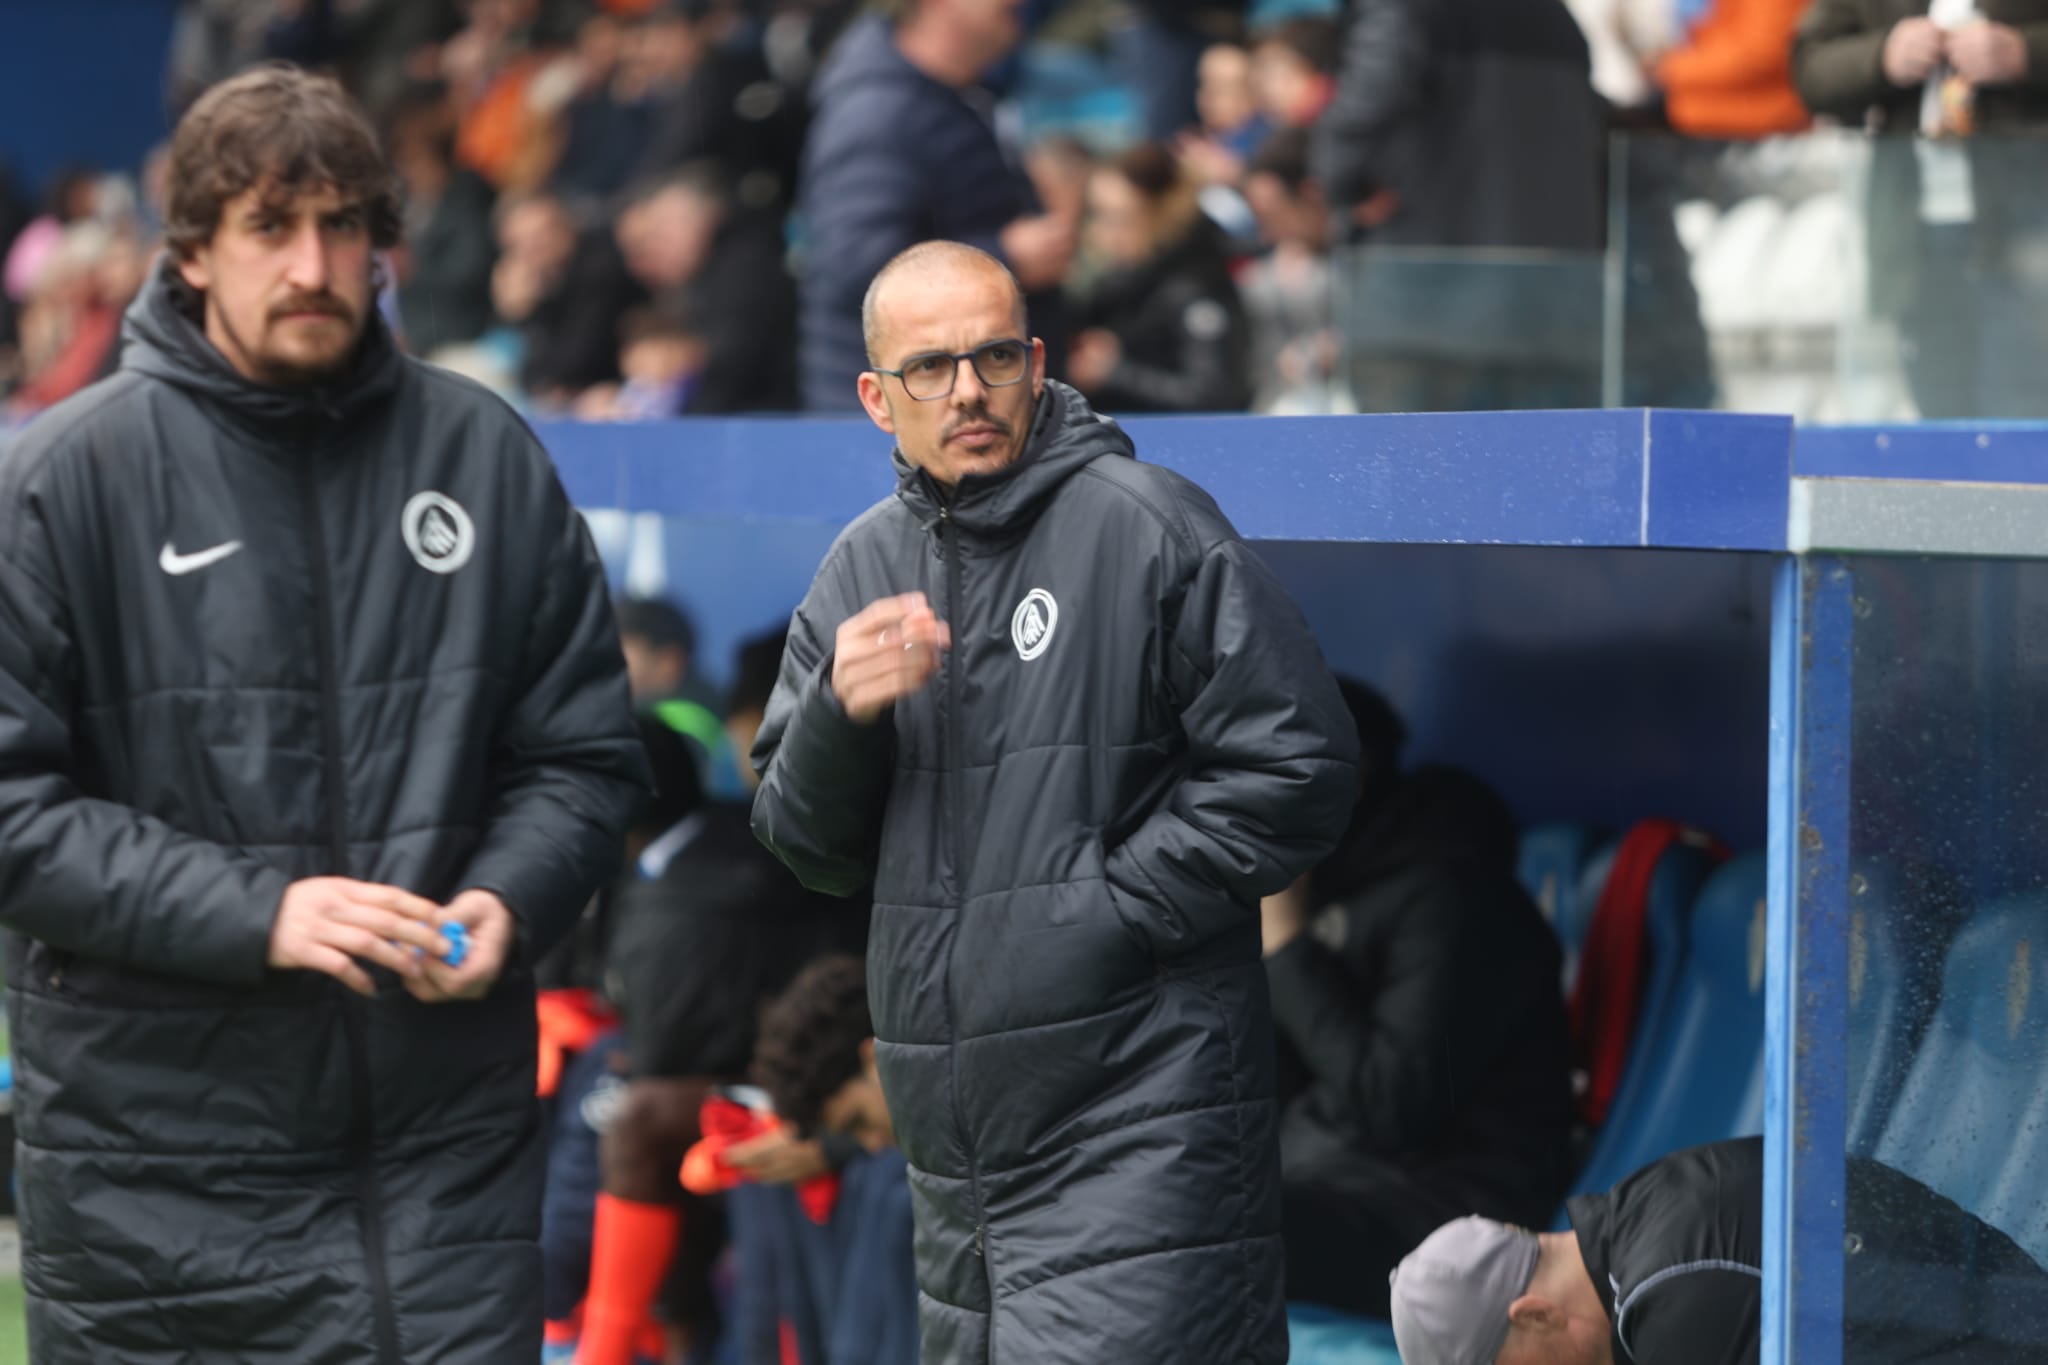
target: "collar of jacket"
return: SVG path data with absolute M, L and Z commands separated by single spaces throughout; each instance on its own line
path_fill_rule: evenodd
M 342 374 L 323 384 L 294 388 L 261 385 L 238 373 L 205 335 L 198 311 L 199 296 L 178 277 L 168 254 L 123 318 L 121 368 L 143 373 L 198 395 L 264 442 L 302 441 L 323 428 L 338 427 L 391 394 L 398 379 L 402 359 L 382 318 L 374 313 L 351 363 Z
M 891 455 L 899 478 L 897 494 L 927 532 L 936 530 L 944 507 L 963 532 L 985 540 L 1003 539 L 1027 529 L 1062 485 L 1093 460 L 1106 456 L 1136 458 L 1131 440 L 1114 420 L 1094 412 L 1079 392 L 1058 381 L 1048 379 L 1022 453 L 1012 465 L 990 476 L 964 476 L 950 495 L 905 458 L 899 448 Z

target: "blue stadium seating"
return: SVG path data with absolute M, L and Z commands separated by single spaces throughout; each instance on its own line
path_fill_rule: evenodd
M 1564 912 L 1576 902 L 1583 872 L 1596 851 L 1598 835 L 1586 825 L 1559 822 L 1530 827 L 1520 837 L 1516 877 L 1563 942 L 1569 917 Z
M 1680 1042 L 1717 1057 L 1730 1044 L 1710 1033 L 1702 1034 L 1695 1018 L 1702 1011 L 1718 1013 L 1723 968 L 1731 958 L 1747 967 L 1749 919 L 1742 918 L 1739 947 L 1723 941 L 1732 912 L 1718 911 L 1709 917 L 1710 954 L 1716 989 L 1705 999 L 1699 983 L 1683 982 L 1693 902 L 1715 867 L 1714 857 L 1705 850 L 1683 842 L 1670 848 L 1651 876 L 1647 915 L 1650 960 L 1647 983 L 1620 1087 L 1573 1190 L 1580 1192 L 1604 1190 L 1646 1163 L 1687 1143 L 1662 1144 L 1671 1132 L 1685 1131 L 1699 1116 L 1683 1096 L 1693 1082 L 1691 1068 L 1713 1066 L 1710 1056 L 1695 1058 L 1677 1050 Z M 1755 994 L 1757 1069 L 1761 1069 L 1761 976 Z M 1762 897 L 1761 858 L 1755 859 L 1755 897 Z M 1742 1043 L 1734 1055 L 1747 1061 L 1751 1048 Z M 1663 1112 L 1675 1103 L 1683 1107 L 1678 1115 Z M 1733 1136 L 1731 1129 L 1710 1136 Z M 1757 1110 L 1761 1117 L 1759 1074 Z
M 2048 978 L 2048 897 L 2038 893 L 2008 898 L 1983 909 L 1960 929 L 1947 954 L 1941 998 L 1889 1114 L 1876 1153 L 1880 1160 L 1914 1177 L 2008 1234 L 2037 1260 L 2048 1261 L 2048 1198 L 2044 1198 L 2044 1172 L 2048 1172 Z
M 1314 1305 L 1289 1305 L 1288 1312 L 1290 1339 L 1289 1365 L 1400 1365 L 1400 1358 L 1389 1322 L 1362 1318 Z
M 1562 986 L 1568 998 L 1575 983 L 1582 950 L 1602 893 L 1613 870 L 1619 848 L 1619 839 L 1602 839 L 1595 844 L 1592 853 L 1582 867 L 1577 881 L 1560 904 L 1558 916 L 1553 927 L 1558 936 L 1564 957 Z
M 1854 1155 L 1874 1156 L 1885 1122 L 1937 998 L 1934 982 L 1916 988 L 1909 969 L 1913 943 L 1930 941 L 1936 931 L 1922 922 L 1921 907 L 1906 902 L 1900 877 L 1891 865 L 1874 861 L 1858 864 L 1852 882 L 1848 953 L 1847 1094 L 1847 1150 Z

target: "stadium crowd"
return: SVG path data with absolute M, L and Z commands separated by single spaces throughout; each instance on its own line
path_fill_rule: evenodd
M 532 411 L 614 419 L 804 409 L 852 411 L 859 293 L 882 263 L 913 240 L 947 235 L 995 250 L 1032 291 L 1032 325 L 1049 342 L 1052 368 L 1110 411 L 1231 410 L 1302 412 L 1458 404 L 1462 391 L 1409 382 L 1352 384 L 1340 373 L 1332 246 L 1601 248 L 1604 134 L 1608 126 L 1665 127 L 1700 137 L 1758 136 L 1806 125 L 1790 59 L 1799 0 L 1454 0 L 1224 0 L 891 0 L 189 0 L 167 73 L 173 115 L 213 81 L 261 59 L 335 69 L 371 111 L 405 185 L 404 243 L 388 258 L 383 308 L 409 350 L 475 377 Z M 162 152 L 138 168 L 78 169 L 49 188 L 37 213 L 0 183 L 0 393 L 17 415 L 45 407 L 113 368 L 120 311 L 137 289 L 162 223 Z

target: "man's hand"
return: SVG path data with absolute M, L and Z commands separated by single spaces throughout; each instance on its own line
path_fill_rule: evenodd
M 1946 37 L 1946 57 L 1956 72 L 1974 87 L 2016 84 L 2027 76 L 2029 68 L 2027 47 L 2023 36 L 2012 26 L 1979 20 L 1958 28 Z
M 442 961 L 449 943 L 436 927 L 433 934 L 439 946 L 419 960 L 421 971 L 406 981 L 407 989 L 419 1000 L 430 1003 L 482 998 L 497 980 L 510 956 L 517 926 L 511 912 L 495 894 L 481 890 L 464 891 L 439 912 L 438 921 L 461 923 L 467 931 L 468 951 L 461 965 L 452 968 Z
M 941 653 L 951 646 L 950 628 L 936 617 L 923 593 L 915 592 L 874 602 L 838 627 L 831 687 L 848 716 L 858 724 L 873 724 L 898 700 L 924 689 L 938 669 Z
M 1263 898 L 1261 904 L 1261 920 L 1263 955 L 1270 956 L 1287 946 L 1305 931 L 1310 921 L 1309 900 L 1310 891 L 1308 874 L 1304 875 L 1282 892 Z
M 423 959 L 415 955 L 415 947 L 437 956 L 448 947 L 436 924 L 442 910 L 431 901 L 394 887 L 334 877 L 299 880 L 287 886 L 271 930 L 268 965 L 282 970 L 311 970 L 331 975 L 363 996 L 374 996 L 375 985 L 361 964 L 377 964 L 392 970 L 409 983 L 421 979 Z
M 999 233 L 1002 251 L 1020 285 L 1027 291 L 1049 289 L 1064 283 L 1078 248 L 1079 235 L 1076 223 L 1064 214 L 1047 213 L 1012 221 Z
M 1089 328 L 1075 336 L 1070 345 L 1067 368 L 1070 382 L 1085 393 L 1096 393 L 1106 385 L 1122 358 L 1122 346 L 1114 333 L 1102 328 Z
M 1898 87 L 1909 87 L 1923 83 L 1943 60 L 1949 37 L 1940 27 L 1923 15 L 1905 18 L 1894 26 L 1887 37 L 1882 52 L 1882 69 L 1887 80 Z
M 725 1154 L 726 1163 L 746 1173 L 756 1182 L 768 1185 L 793 1185 L 825 1173 L 828 1169 L 822 1146 L 818 1141 L 800 1139 L 785 1131 L 779 1131 L 733 1145 Z

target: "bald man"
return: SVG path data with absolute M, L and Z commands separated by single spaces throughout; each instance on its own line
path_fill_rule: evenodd
M 914 1189 L 924 1365 L 1235 1365 L 1286 1360 L 1272 1028 L 1260 957 L 1259 900 L 1317 861 L 1342 832 L 1357 787 L 1356 739 L 1343 703 L 1297 608 L 1204 492 L 1176 474 L 1136 461 L 1127 435 L 1046 373 L 1014 280 L 994 258 L 957 243 L 925 243 L 892 260 L 867 291 L 862 405 L 894 438 L 898 489 L 839 537 L 794 619 L 780 679 L 756 747 L 755 831 L 812 887 L 841 894 L 874 888 L 869 970 L 879 1072 Z

